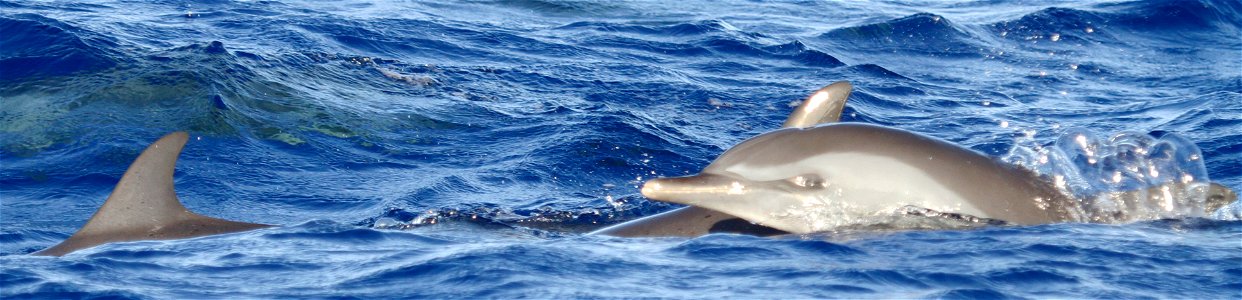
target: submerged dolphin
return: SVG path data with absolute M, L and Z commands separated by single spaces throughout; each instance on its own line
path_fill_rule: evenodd
M 1032 171 L 995 160 L 983 154 L 937 139 L 900 129 L 857 123 L 815 124 L 836 122 L 852 87 L 848 83 L 838 82 L 813 93 L 785 122 L 785 128 L 751 138 L 728 150 L 695 176 L 652 179 L 643 185 L 640 192 L 648 199 L 692 206 L 602 229 L 593 233 L 620 236 L 696 236 L 713 232 L 776 233 L 808 233 L 848 224 L 851 219 L 884 213 L 911 206 L 938 212 L 992 219 L 1023 225 L 1085 220 L 1080 200 L 1063 194 L 1055 185 Z M 1228 188 L 1212 183 L 1208 188 L 1207 210 L 1213 210 L 1237 198 Z M 1148 190 L 1127 192 L 1146 197 Z
M 33 253 L 33 255 L 60 256 L 74 251 L 112 242 L 147 240 L 164 240 L 188 238 L 244 231 L 272 226 L 270 225 L 230 221 L 203 216 L 189 211 L 180 202 L 175 193 L 173 175 L 177 158 L 188 139 L 188 134 L 184 132 L 175 132 L 165 136 L 148 146 L 130 166 L 105 202 L 86 224 L 69 238 L 52 247 Z

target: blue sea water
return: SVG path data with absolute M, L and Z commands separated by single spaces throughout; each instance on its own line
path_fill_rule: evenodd
M 888 125 L 944 139 L 999 157 L 1052 144 L 1068 131 L 1105 137 L 1121 132 L 1180 136 L 1198 145 L 1210 180 L 1242 191 L 1242 4 L 1236 1 L 728 1 L 439 1 L 390 3 L 386 1 L 0 1 L 0 298 L 383 298 L 406 297 L 449 298 L 1242 298 L 1242 224 L 1238 202 L 1218 214 L 1120 223 L 1073 223 L 957 229 L 887 230 L 880 226 L 851 227 L 817 234 L 765 238 L 721 233 L 697 238 L 614 238 L 583 233 L 674 208 L 641 198 L 636 187 L 647 178 L 693 174 L 735 143 L 780 126 L 792 104 L 824 84 L 849 79 L 856 87 L 842 120 Z M 176 182 L 183 203 L 200 214 L 282 227 L 186 240 L 115 243 L 52 258 L 24 255 L 61 242 L 89 219 L 135 156 L 156 137 L 181 129 L 193 135 L 177 165 Z

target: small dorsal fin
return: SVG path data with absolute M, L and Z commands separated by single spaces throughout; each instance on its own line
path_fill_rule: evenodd
M 133 162 L 102 206 L 85 225 L 69 238 L 57 245 L 33 254 L 56 256 L 110 242 L 185 238 L 249 230 L 266 227 L 270 225 L 236 222 L 202 216 L 189 211 L 181 204 L 174 189 L 173 175 L 177 159 L 188 138 L 188 134 L 184 132 L 175 132 L 165 136 L 152 144 Z
M 852 85 L 846 81 L 840 81 L 824 87 L 811 94 L 792 112 L 782 126 L 784 128 L 804 128 L 813 126 L 823 123 L 837 122 L 848 98 L 852 89 Z

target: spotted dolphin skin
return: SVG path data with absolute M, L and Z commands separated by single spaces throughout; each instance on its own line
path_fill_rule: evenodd
M 696 236 L 714 232 L 771 233 L 809 233 L 849 224 L 862 218 L 913 206 L 938 212 L 992 219 L 1020 225 L 1076 221 L 1087 221 L 1080 200 L 1065 195 L 1055 185 L 1031 171 L 995 160 L 983 154 L 937 139 L 900 129 L 860 123 L 836 123 L 849 93 L 850 84 L 839 82 L 817 91 L 791 115 L 784 128 L 749 139 L 728 150 L 697 175 L 649 180 L 641 187 L 641 193 L 649 199 L 691 206 L 598 230 L 594 233 L 618 236 Z M 1237 198 L 1229 189 L 1213 183 L 1208 190 L 1206 209 L 1213 210 Z M 750 222 L 748 227 L 735 217 Z
M 60 256 L 75 251 L 107 243 L 144 240 L 164 240 L 188 238 L 244 231 L 267 227 L 271 225 L 230 221 L 203 216 L 189 211 L 180 202 L 175 193 L 173 175 L 177 158 L 189 138 L 186 132 L 174 132 L 163 137 L 146 148 L 126 171 L 105 202 L 86 224 L 66 240 L 52 247 L 33 253 L 33 255 Z

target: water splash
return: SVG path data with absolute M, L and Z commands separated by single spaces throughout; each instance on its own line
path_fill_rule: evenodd
M 1121 132 L 1104 139 L 1084 129 L 1069 129 L 1050 146 L 1037 145 L 1029 136 L 1020 138 L 1011 152 L 1003 160 L 1034 170 L 1051 180 L 1063 192 L 1079 199 L 1081 219 L 1092 222 L 1112 223 L 1169 218 L 1203 217 L 1207 215 L 1208 198 L 1211 187 L 1201 151 L 1193 142 L 1176 134 L 1165 134 L 1158 138 L 1148 134 L 1135 132 Z

